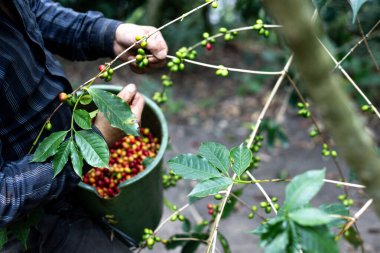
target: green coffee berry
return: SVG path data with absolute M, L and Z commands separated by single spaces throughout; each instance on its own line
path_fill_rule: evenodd
M 224 197 L 220 194 L 215 194 L 214 197 L 216 200 L 220 200 Z

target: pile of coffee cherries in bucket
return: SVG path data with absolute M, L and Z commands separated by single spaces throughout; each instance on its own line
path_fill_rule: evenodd
M 83 182 L 94 187 L 102 198 L 112 198 L 119 194 L 120 191 L 118 185 L 126 180 L 132 178 L 145 169 L 143 162 L 146 159 L 155 158 L 160 146 L 158 139 L 154 137 L 148 128 L 140 128 L 140 137 L 127 136 L 116 142 L 110 149 L 110 156 L 109 169 L 105 168 L 93 168 L 83 177 Z

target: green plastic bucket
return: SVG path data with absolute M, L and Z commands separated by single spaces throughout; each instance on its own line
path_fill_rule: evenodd
M 155 159 L 147 168 L 136 176 L 124 182 L 119 185 L 120 191 L 119 195 L 110 199 L 104 199 L 99 196 L 94 188 L 81 182 L 76 193 L 80 202 L 87 211 L 96 218 L 112 220 L 112 226 L 131 237 L 138 243 L 141 239 L 144 228 L 156 228 L 160 221 L 163 209 L 163 194 L 161 170 L 162 166 L 163 158 L 168 142 L 168 128 L 166 120 L 160 108 L 150 99 L 145 96 L 145 106 L 142 115 L 142 119 L 141 126 L 149 128 L 154 135 L 160 142 L 160 148 Z M 122 88 L 121 86 L 109 85 L 94 85 L 93 88 L 105 90 L 117 94 Z

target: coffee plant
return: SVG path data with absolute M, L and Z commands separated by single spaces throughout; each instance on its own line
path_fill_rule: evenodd
M 269 24 L 258 18 L 253 25 L 235 28 L 220 27 L 217 34 L 203 33 L 196 44 L 178 49 L 174 56 L 168 54 L 167 73 L 161 77 L 162 89 L 154 93 L 153 100 L 162 105 L 169 99 L 167 92 L 173 85 L 173 73 L 185 71 L 187 63 L 215 69 L 215 74 L 221 77 L 228 77 L 230 72 L 255 75 L 276 76 L 277 80 L 257 120 L 252 127 L 250 135 L 238 146 L 230 148 L 215 142 L 202 142 L 196 154 L 179 154 L 168 161 L 169 172 L 163 175 L 163 188 L 175 187 L 178 180 L 192 180 L 198 182 L 189 194 L 189 203 L 180 208 L 166 200 L 165 205 L 174 212 L 156 228 L 145 228 L 137 253 L 144 248 L 154 249 L 156 243 L 162 243 L 169 250 L 182 246 L 182 252 L 195 252 L 201 244 L 206 245 L 206 252 L 221 252 L 217 245 L 218 240 L 223 252 L 231 252 L 227 238 L 218 230 L 221 219 L 229 218 L 238 202 L 249 209 L 248 219 L 261 219 L 261 226 L 252 229 L 251 234 L 260 237 L 260 245 L 267 252 L 339 252 L 337 241 L 343 238 L 356 247 L 363 249 L 363 243 L 356 222 L 374 201 L 376 212 L 380 213 L 380 199 L 378 187 L 380 182 L 379 157 L 375 150 L 374 145 L 365 132 L 357 114 L 351 108 L 350 101 L 339 86 L 344 81 L 330 71 L 338 69 L 366 103 L 357 106 L 370 117 L 380 117 L 379 111 L 340 64 L 363 42 L 367 41 L 379 24 L 379 20 L 367 34 L 362 33 L 362 37 L 341 60 L 337 60 L 323 42 L 321 31 L 316 29 L 318 12 L 328 1 L 312 1 L 315 9 L 312 13 L 311 1 L 293 0 L 276 1 L 266 0 L 263 6 L 279 24 Z M 135 171 L 130 171 L 134 175 L 143 169 L 143 159 L 155 156 L 155 149 L 149 150 L 144 145 L 159 145 L 147 130 L 140 129 L 128 104 L 114 94 L 101 90 L 91 88 L 96 79 L 110 82 L 115 71 L 134 62 L 140 68 L 148 67 L 151 56 L 146 49 L 150 36 L 206 7 L 218 8 L 218 0 L 206 0 L 204 3 L 164 25 L 149 35 L 136 36 L 136 42 L 111 61 L 99 66 L 97 74 L 70 94 L 62 93 L 57 98 L 61 103 L 48 118 L 30 150 L 33 154 L 33 162 L 53 161 L 54 177 L 61 172 L 66 164 L 70 161 L 76 174 L 82 177 L 83 166 L 88 165 L 97 168 L 83 178 L 85 182 L 99 186 L 108 185 L 110 180 L 127 180 L 130 173 L 119 166 L 133 151 L 124 152 L 121 148 L 137 141 L 141 142 L 141 156 L 138 164 L 133 161 Z M 340 177 L 338 181 L 326 178 L 326 170 L 310 170 L 292 178 L 256 179 L 254 175 L 259 173 L 260 161 L 260 150 L 265 140 L 271 147 L 277 139 L 286 143 L 287 138 L 279 124 L 265 116 L 280 86 L 286 79 L 298 96 L 298 116 L 308 119 L 313 126 L 309 134 L 311 138 L 320 137 L 322 156 L 329 157 L 333 160 Z M 239 33 L 253 31 L 264 39 L 270 37 L 273 30 L 278 31 L 292 52 L 282 70 L 268 71 L 242 69 L 196 61 L 200 46 L 211 52 L 221 38 L 227 43 L 239 37 Z M 98 112 L 102 112 L 111 125 L 125 132 L 128 140 L 122 140 L 110 151 L 105 141 L 92 129 L 92 122 Z M 42 133 L 51 131 L 52 127 L 50 120 L 56 111 L 65 104 L 73 108 L 70 129 L 52 133 L 41 141 Z M 217 203 L 206 205 L 210 218 L 194 225 L 185 215 L 185 210 L 198 200 L 212 195 Z M 343 193 L 337 196 L 340 203 L 327 203 L 316 207 L 310 203 L 326 182 L 342 187 Z M 30 225 L 37 223 L 33 214 L 8 228 L 26 245 Z M 359 211 L 353 215 L 349 207 L 355 203 L 350 196 L 349 188 L 366 188 L 370 197 Z M 259 203 L 249 204 L 240 198 L 246 186 L 257 186 L 266 200 Z M 347 183 L 338 158 L 337 145 L 342 155 L 363 184 Z M 277 182 L 289 182 L 285 190 L 285 198 L 282 203 L 276 196 L 269 196 L 262 185 Z M 182 222 L 183 232 L 164 239 L 157 235 L 165 224 L 176 221 Z M 290 70 L 294 62 L 311 100 L 304 97 Z M 359 22 L 358 13 L 365 0 L 350 0 L 353 22 Z M 135 58 L 114 67 L 117 60 L 137 46 Z M 109 198 L 118 194 L 118 187 L 113 185 L 106 191 L 102 188 L 97 189 L 101 196 Z M 7 241 L 7 229 L 0 229 L 0 247 Z M 323 129 L 314 113 L 314 107 L 318 110 L 325 125 Z M 86 105 L 94 103 L 97 109 L 88 112 Z M 371 50 L 367 47 L 372 61 L 378 66 Z M 114 167 L 108 172 L 104 172 L 109 166 Z M 274 214 L 275 218 L 269 218 L 268 214 Z

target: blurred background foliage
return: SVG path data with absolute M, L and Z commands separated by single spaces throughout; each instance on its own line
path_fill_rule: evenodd
M 252 25 L 258 17 L 270 23 L 271 21 L 262 7 L 260 0 L 219 0 L 219 7 L 215 10 L 206 8 L 192 16 L 165 29 L 163 33 L 172 52 L 183 46 L 190 45 L 200 40 L 204 30 L 214 34 L 222 26 L 229 28 Z M 103 12 L 106 17 L 112 18 L 139 24 L 159 26 L 177 17 L 181 14 L 203 3 L 202 0 L 193 1 L 183 0 L 71 0 L 58 0 L 64 5 L 79 11 L 96 10 Z M 342 58 L 361 38 L 358 22 L 352 23 L 352 14 L 349 1 L 313 0 L 314 5 L 318 5 L 324 28 L 327 32 L 330 40 L 330 44 L 334 47 L 334 52 L 338 59 Z M 261 68 L 283 65 L 284 54 L 289 53 L 278 49 L 282 42 L 277 40 L 277 36 L 271 36 L 269 40 L 256 37 L 252 41 L 252 34 L 246 33 L 241 33 L 238 38 L 228 45 L 227 50 L 236 49 L 241 51 L 242 59 L 246 65 L 256 65 L 257 61 L 248 51 L 252 51 L 252 42 L 260 46 L 260 56 Z M 376 69 L 363 43 L 342 65 L 348 72 L 361 86 L 370 98 L 380 102 L 380 93 L 378 89 L 380 85 L 380 72 Z M 359 13 L 358 17 L 365 33 L 380 19 L 380 0 L 370 0 L 364 4 Z M 380 27 L 378 27 L 368 41 L 376 60 L 380 65 Z M 269 49 L 277 46 L 276 50 Z

